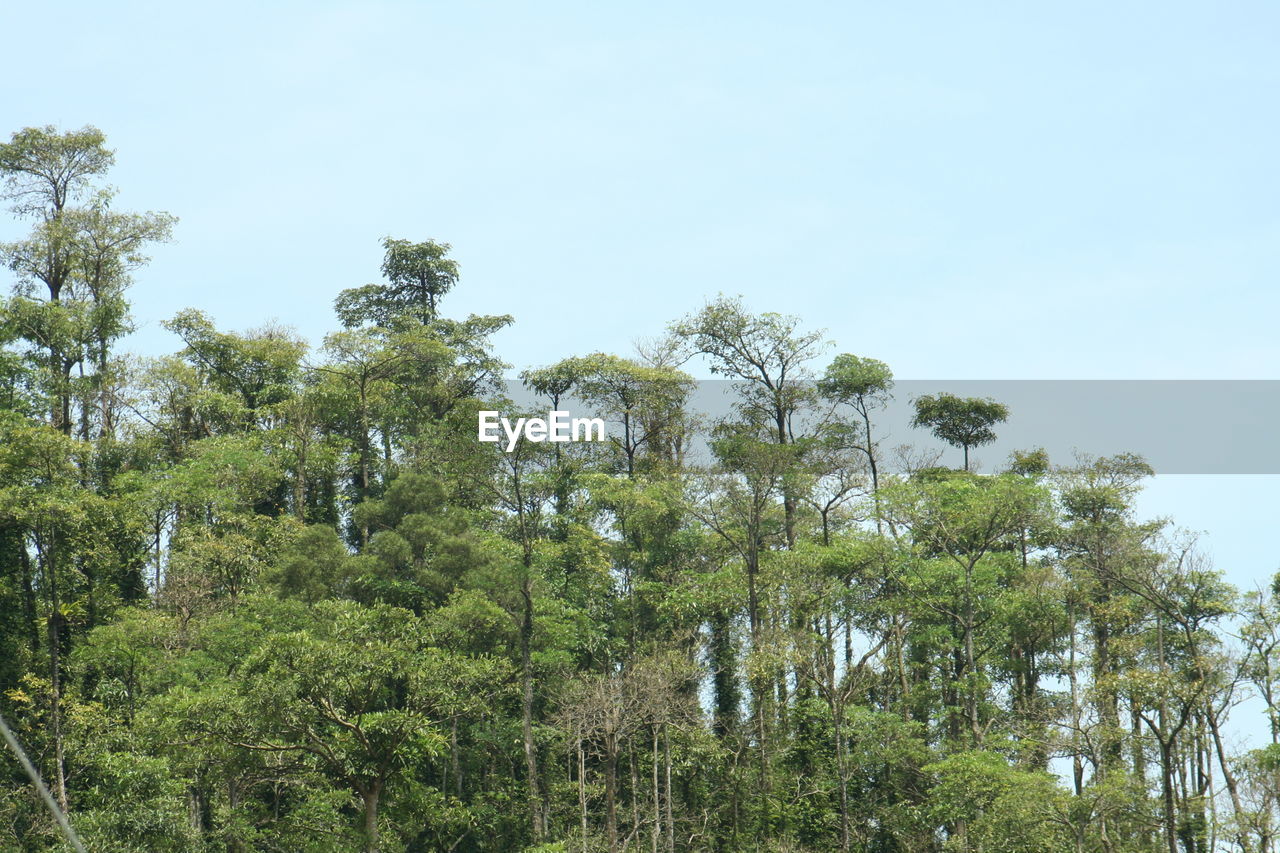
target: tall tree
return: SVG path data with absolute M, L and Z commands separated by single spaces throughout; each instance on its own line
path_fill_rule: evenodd
M 852 446 L 865 455 L 871 476 L 873 490 L 879 491 L 879 470 L 877 444 L 873 435 L 872 412 L 888 403 L 894 383 L 892 370 L 883 362 L 846 353 L 838 355 L 828 367 L 818 383 L 819 393 L 834 403 L 850 406 L 861 421 L 861 440 Z
M 774 442 L 779 445 L 793 444 L 802 425 L 798 422 L 815 398 L 808 365 L 826 345 L 821 331 L 801 331 L 799 318 L 771 313 L 751 314 L 740 300 L 721 296 L 696 313 L 671 325 L 671 333 L 688 342 L 692 350 L 708 357 L 713 373 L 742 383 L 739 407 L 743 418 L 749 422 L 769 424 Z M 788 491 L 783 495 L 788 544 L 795 544 L 797 496 Z
M 1007 407 L 991 399 L 975 398 L 963 398 L 947 393 L 942 393 L 935 395 L 926 395 L 914 400 L 915 413 L 912 426 L 929 428 L 937 438 L 954 447 L 963 448 L 964 471 L 970 470 L 969 448 L 991 443 L 997 438 L 992 426 L 1007 420 L 1009 413 Z
M 430 240 L 418 243 L 386 236 L 381 243 L 385 251 L 381 269 L 387 285 L 371 284 L 345 291 L 337 300 L 337 313 L 345 325 L 352 327 L 368 322 L 381 326 L 392 325 L 396 316 L 409 313 L 425 324 L 436 317 L 440 298 L 452 288 L 458 279 L 458 263 L 447 256 L 451 245 Z
M 146 243 L 168 239 L 174 219 L 166 214 L 128 214 L 111 211 L 109 192 L 94 189 L 91 183 L 112 165 L 115 155 L 105 147 L 105 136 L 94 127 L 60 133 L 52 126 L 19 130 L 0 149 L 0 174 L 4 179 L 4 196 L 12 200 L 15 213 L 35 221 L 29 238 L 0 245 L 0 255 L 18 277 L 17 297 L 7 307 L 21 336 L 33 345 L 44 364 L 50 424 L 69 435 L 74 427 L 72 371 L 88 357 L 100 374 L 105 373 L 108 345 L 127 330 L 126 307 L 122 295 L 129 282 L 128 272 L 146 260 L 140 251 Z M 87 432 L 88 412 L 81 416 Z M 101 415 L 108 427 L 110 415 Z

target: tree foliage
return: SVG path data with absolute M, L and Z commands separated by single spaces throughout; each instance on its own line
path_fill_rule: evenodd
M 0 707 L 91 849 L 111 851 L 782 851 L 1037 853 L 1271 853 L 1280 829 L 1280 583 L 1241 596 L 1184 534 L 1133 509 L 1150 467 L 1135 454 L 1060 463 L 1032 449 L 987 474 L 969 470 L 968 449 L 988 443 L 1010 412 L 999 402 L 940 394 L 916 399 L 916 422 L 965 453 L 957 470 L 886 457 L 878 419 L 894 388 L 884 362 L 843 352 L 822 368 L 827 341 L 792 316 L 751 312 L 740 299 L 715 298 L 634 357 L 592 352 L 521 374 L 526 389 L 554 407 L 589 410 L 607 421 L 609 441 L 591 445 L 519 442 L 511 452 L 476 440 L 477 411 L 512 407 L 491 337 L 512 320 L 503 314 L 451 319 L 442 301 L 461 281 L 447 243 L 384 240 L 383 282 L 340 294 L 337 329 L 315 347 L 280 325 L 233 332 L 195 308 L 169 319 L 174 353 L 146 361 L 115 351 L 130 323 L 127 289 L 151 242 L 169 238 L 171 216 L 117 212 L 97 182 L 113 160 L 100 131 L 20 130 L 0 151 L 6 191 L 32 235 L 3 247 L 15 288 L 0 310 Z M 60 850 L 56 827 L 13 764 L 0 777 L 0 848 Z M 735 407 L 715 422 L 694 413 L 690 358 L 731 382 Z M 1261 707 L 1269 743 L 1241 750 L 1231 725 Z

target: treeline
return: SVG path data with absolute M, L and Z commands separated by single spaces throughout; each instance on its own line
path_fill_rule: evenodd
M 386 239 L 381 282 L 343 291 L 335 301 L 340 328 L 314 349 L 285 327 L 231 333 L 193 309 L 166 323 L 182 344 L 174 355 L 144 361 L 116 350 L 130 326 L 126 289 L 148 246 L 170 237 L 171 216 L 118 212 L 101 186 L 113 158 L 98 130 L 25 129 L 0 148 L 6 198 L 32 226 L 29 238 L 0 246 L 15 283 L 0 315 L 0 706 L 91 851 L 944 851 L 1273 853 L 1280 793 L 1280 604 L 1275 591 L 1239 593 L 1168 523 L 1136 519 L 1132 504 L 1150 468 L 1136 455 L 1053 464 L 1040 450 L 1018 454 L 992 474 L 971 470 L 970 450 L 990 442 L 1009 413 L 997 402 L 939 395 L 916 400 L 916 423 L 956 449 L 943 458 L 883 440 L 875 420 L 894 389 L 890 368 L 875 359 L 839 354 L 792 316 L 750 313 L 739 301 L 719 297 L 628 357 L 593 353 L 520 375 L 542 406 L 582 405 L 610 419 L 608 444 L 519 443 L 510 454 L 475 437 L 479 409 L 512 409 L 490 337 L 513 321 L 504 315 L 446 318 L 441 305 L 460 278 L 447 244 Z M 69 849 L 18 763 L 8 757 L 0 781 L 0 848 L 25 851 Z M 692 412 L 691 358 L 736 384 L 734 413 L 711 423 Z M 1240 750 L 1235 731 L 1270 731 L 1266 749 Z M 1256 696 L 1268 719 L 1228 718 L 1247 696 Z

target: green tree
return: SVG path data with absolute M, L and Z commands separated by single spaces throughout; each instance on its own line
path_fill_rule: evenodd
M 192 728 L 244 750 L 306 757 L 322 773 L 357 796 L 362 804 L 363 850 L 372 853 L 382 849 L 379 811 L 385 800 L 418 763 L 438 760 L 446 746 L 445 727 L 455 715 L 481 713 L 504 691 L 504 667 L 496 660 L 448 653 L 432 646 L 425 623 L 407 611 L 382 605 L 368 608 L 350 603 L 328 602 L 319 604 L 308 629 L 268 636 L 263 644 L 251 650 L 225 683 L 210 685 L 190 708 Z
M 845 353 L 837 356 L 818 382 L 818 388 L 823 397 L 833 402 L 851 407 L 862 422 L 862 439 L 852 445 L 865 455 L 871 476 L 873 491 L 879 491 L 879 472 L 877 444 L 873 436 L 872 411 L 885 405 L 890 398 L 894 382 L 891 370 L 884 362 Z
M 0 255 L 17 276 L 17 296 L 7 307 L 12 326 L 31 344 L 43 368 L 50 424 L 69 435 L 74 427 L 72 370 L 88 358 L 96 372 L 97 395 L 86 395 L 82 432 L 87 438 L 89 418 L 87 397 L 94 396 L 103 431 L 111 432 L 110 402 L 105 396 L 108 346 L 128 329 L 124 291 L 129 283 L 129 271 L 146 261 L 140 249 L 147 243 L 167 240 L 175 219 L 167 214 L 127 214 L 110 210 L 111 193 L 93 188 L 91 180 L 105 173 L 115 159 L 100 131 L 92 127 L 61 133 L 52 127 L 24 129 L 13 134 L 10 143 L 0 144 L 0 174 L 4 179 L 4 195 L 13 201 L 15 213 L 36 220 L 29 238 L 0 245 Z
M 695 314 L 673 324 L 670 331 L 709 359 L 712 373 L 741 383 L 739 409 L 744 422 L 768 425 L 774 442 L 780 446 L 793 444 L 803 429 L 800 419 L 813 402 L 816 395 L 807 366 L 826 345 L 820 331 L 801 332 L 799 318 L 772 313 L 750 314 L 740 300 L 721 296 Z M 783 495 L 788 545 L 795 544 L 797 497 L 789 490 Z
M 982 658 L 996 646 L 989 638 L 1000 633 L 1001 601 L 1024 567 L 1010 546 L 1019 533 L 1049 511 L 1047 490 L 1015 474 L 986 478 L 962 472 L 941 472 L 935 477 L 924 477 L 899 485 L 886 496 L 886 511 L 897 526 L 911 530 L 911 552 L 902 562 L 904 594 L 940 620 L 940 626 L 946 633 L 943 693 L 949 737 L 973 749 L 982 749 L 994 720 L 989 694 L 991 675 Z
M 339 296 L 335 306 L 339 317 L 348 328 L 368 323 L 385 327 L 393 325 L 397 316 L 408 313 L 425 325 L 436 317 L 439 299 L 456 284 L 458 277 L 458 263 L 447 256 L 451 245 L 430 240 L 419 243 L 387 237 L 382 242 L 385 253 L 381 269 L 387 285 L 371 284 L 345 291 Z
M 964 456 L 964 470 L 969 471 L 969 448 L 991 443 L 997 438 L 992 425 L 1006 421 L 1009 413 L 1007 407 L 991 399 L 973 398 L 963 398 L 947 393 L 940 394 L 922 396 L 914 401 L 915 415 L 912 422 L 913 427 L 928 427 L 937 438 L 954 447 L 962 448 Z

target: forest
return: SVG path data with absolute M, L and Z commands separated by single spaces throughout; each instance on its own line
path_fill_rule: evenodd
M 404 851 L 858 851 L 862 853 L 1274 853 L 1280 845 L 1280 589 L 1236 590 L 1173 520 L 1139 518 L 1134 501 L 1153 471 L 1139 454 L 1054 460 L 1034 447 L 982 466 L 974 456 L 1015 413 L 996 400 L 937 394 L 914 399 L 915 435 L 884 436 L 876 420 L 895 389 L 891 367 L 869 356 L 844 353 L 801 319 L 721 295 L 643 339 L 630 354 L 588 353 L 516 373 L 491 343 L 515 319 L 502 313 L 449 317 L 448 294 L 466 284 L 448 243 L 386 237 L 376 283 L 334 282 L 334 332 L 311 342 L 278 322 L 233 332 L 196 307 L 166 320 L 173 354 L 145 359 L 120 349 L 133 327 L 128 287 L 153 246 L 174 238 L 174 216 L 118 210 L 107 180 L 114 157 L 99 129 L 21 128 L 0 149 L 4 200 L 27 234 L 0 247 L 11 285 L 0 303 L 0 710 L 48 790 L 48 802 L 10 750 L 0 777 L 0 849 L 19 851 Z M 607 420 L 607 442 L 478 442 L 478 411 L 586 411 Z M 733 385 L 732 411 L 712 418 L 694 407 L 697 371 Z M 947 447 L 940 455 L 917 444 L 930 435 Z

